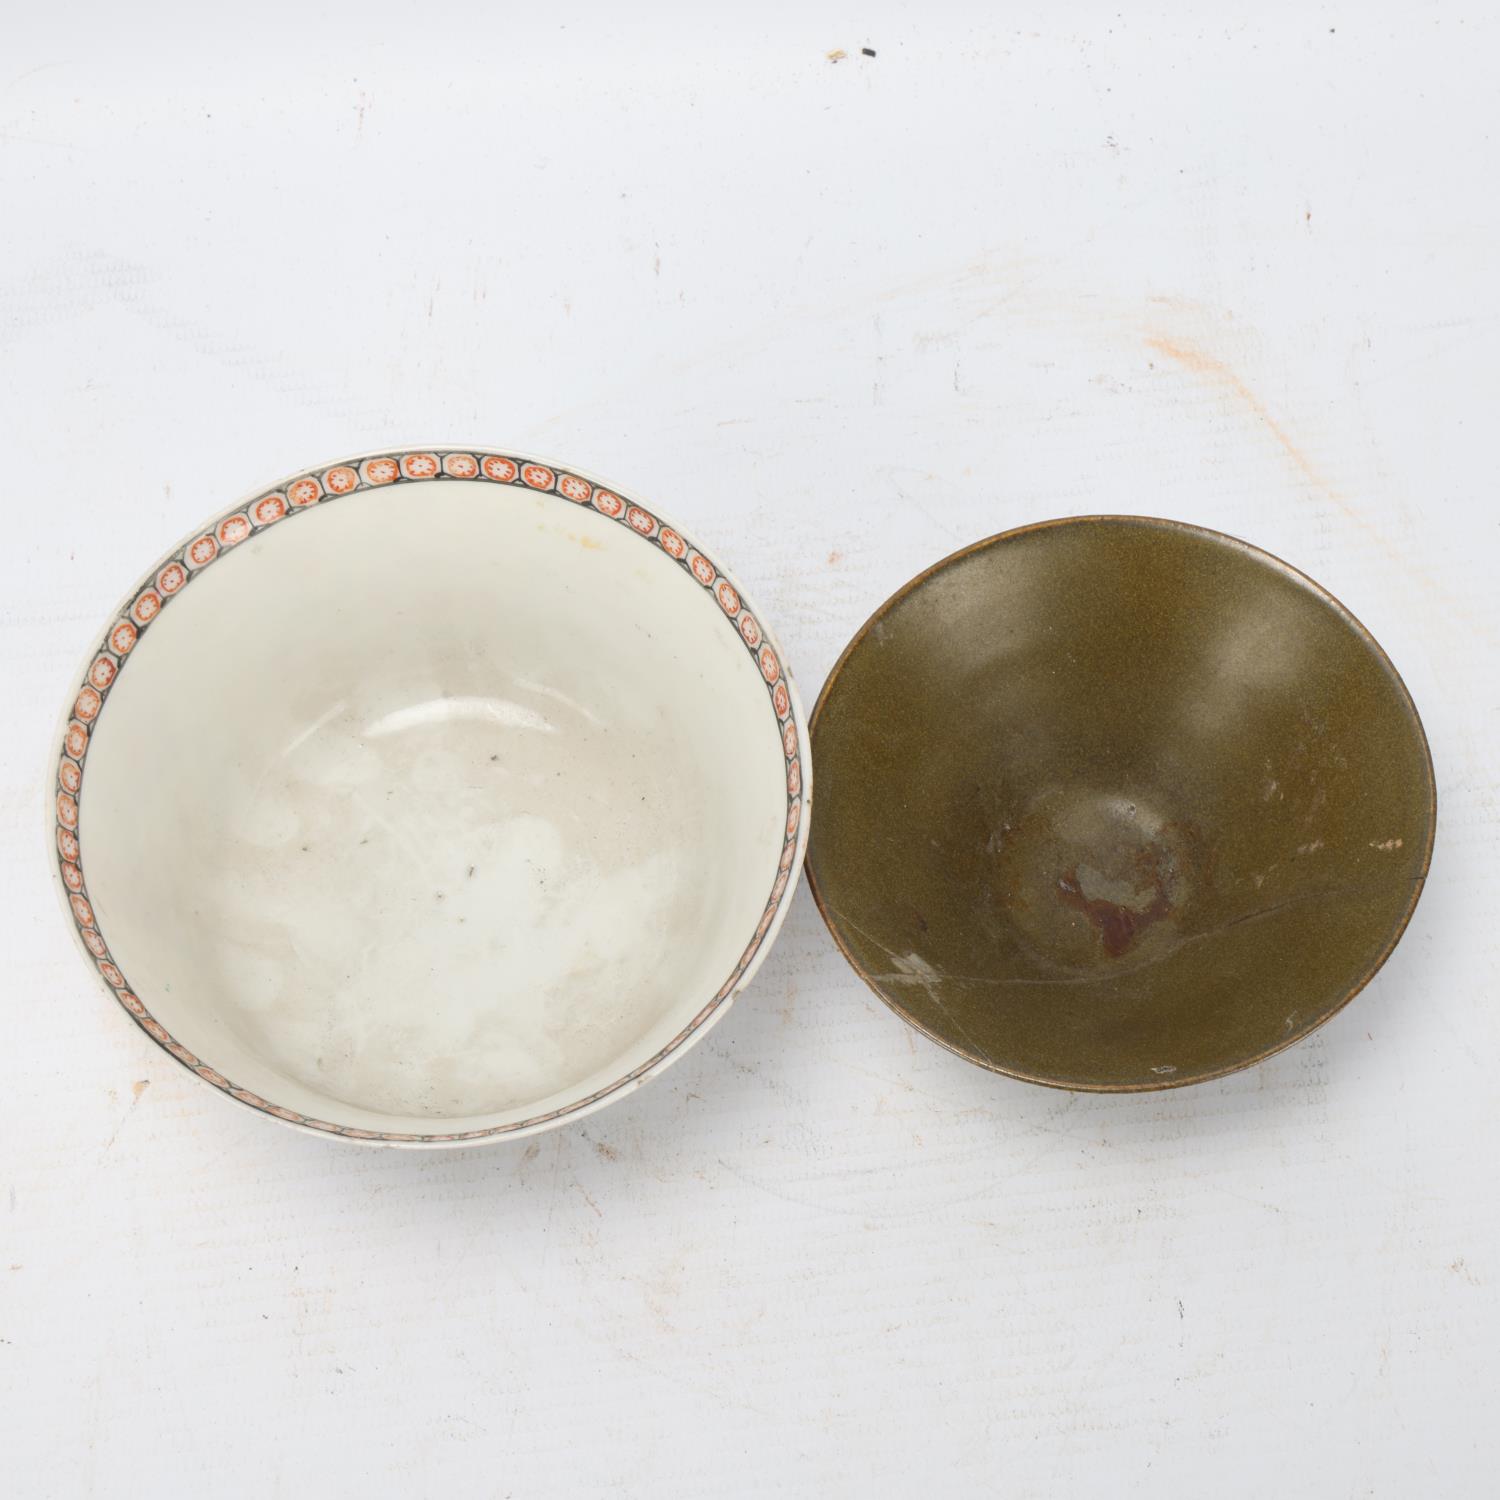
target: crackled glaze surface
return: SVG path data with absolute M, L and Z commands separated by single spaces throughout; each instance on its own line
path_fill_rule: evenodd
M 435 450 L 382 453 L 300 474 L 230 510 L 152 569 L 107 626 L 76 690 L 58 754 L 54 809 L 57 869 L 81 944 L 124 1009 L 176 1059 L 240 1101 L 301 1126 L 358 1139 L 440 1144 L 530 1131 L 589 1110 L 643 1079 L 713 1019 L 752 971 L 779 922 L 804 849 L 809 782 L 799 708 L 776 644 L 720 564 L 649 509 L 570 471 L 500 452 Z

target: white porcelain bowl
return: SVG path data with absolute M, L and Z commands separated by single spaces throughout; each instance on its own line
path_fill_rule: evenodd
M 785 911 L 805 850 L 810 782 L 803 714 L 771 632 L 716 561 L 651 511 L 569 470 L 485 449 L 386 452 L 319 468 L 252 495 L 161 561 L 111 618 L 65 719 L 55 794 L 56 865 L 82 946 L 121 1004 L 162 1047 L 228 1096 L 299 1126 L 362 1140 L 430 1145 L 521 1135 L 576 1117 L 626 1093 L 701 1036 L 762 959 Z

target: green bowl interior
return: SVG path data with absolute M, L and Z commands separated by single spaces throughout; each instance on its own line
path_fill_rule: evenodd
M 1188 1083 L 1249 1064 L 1306 1034 L 1336 1011 L 1383 962 L 1410 916 L 1429 860 L 1435 808 L 1430 759 L 1418 717 L 1398 675 L 1369 634 L 1325 592 L 1284 564 L 1238 541 L 1181 524 L 1132 518 L 1085 518 L 1004 534 L 940 564 L 889 601 L 855 638 L 825 688 L 811 724 L 819 801 L 807 864 L 815 893 L 837 941 L 867 982 L 908 1021 L 973 1061 L 1021 1077 L 1076 1088 L 1137 1089 Z

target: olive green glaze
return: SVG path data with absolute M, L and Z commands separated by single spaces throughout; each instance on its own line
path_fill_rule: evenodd
M 820 802 L 807 863 L 815 898 L 847 958 L 890 1007 L 941 1044 L 997 1072 L 1073 1089 L 1140 1090 L 1198 1082 L 1255 1062 L 1303 1037 L 1350 1000 L 1386 959 L 1410 917 L 1427 871 L 1435 824 L 1435 793 L 1427 743 L 1409 695 L 1381 648 L 1338 602 L 1294 569 L 1241 541 L 1180 523 L 1123 516 L 1049 522 L 989 539 L 936 565 L 889 600 L 853 639 L 825 686 L 810 724 Z

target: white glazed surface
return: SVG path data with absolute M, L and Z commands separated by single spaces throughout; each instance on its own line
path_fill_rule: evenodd
M 748 645 L 764 633 L 732 587 L 707 587 L 660 545 L 590 505 L 481 477 L 331 494 L 247 537 L 181 589 L 123 658 L 88 742 L 78 828 L 91 914 L 128 989 L 206 1077 L 250 1103 L 323 1129 L 423 1141 L 512 1134 L 567 1118 L 638 1080 L 713 1015 L 740 982 L 784 888 L 789 766 L 778 700 Z

